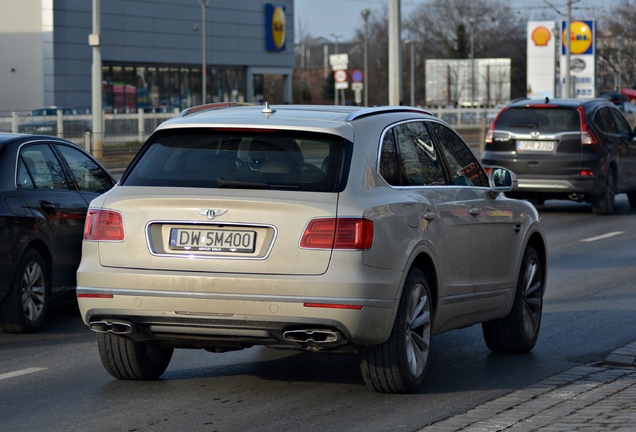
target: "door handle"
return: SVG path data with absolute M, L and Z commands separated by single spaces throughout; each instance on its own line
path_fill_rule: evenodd
M 474 216 L 476 216 L 480 214 L 481 212 L 481 208 L 477 207 L 471 207 L 469 211 L 470 214 Z
M 57 210 L 56 206 L 52 203 L 44 200 L 40 200 L 40 205 L 44 211 L 49 212 L 53 212 Z

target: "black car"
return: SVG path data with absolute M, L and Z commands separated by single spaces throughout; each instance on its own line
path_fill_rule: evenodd
M 62 132 L 66 136 L 81 136 L 86 132 L 91 130 L 91 121 L 82 117 L 86 113 L 81 110 L 76 108 L 60 107 L 48 107 L 32 110 L 29 114 L 29 121 L 18 124 L 18 132 L 21 133 L 61 136 Z M 60 125 L 58 125 L 58 112 L 63 116 Z
M 525 198 L 541 204 L 548 199 L 567 199 L 584 202 L 591 202 L 594 214 L 611 214 L 614 210 L 615 193 L 627 193 L 631 208 L 636 208 L 636 131 L 631 128 L 624 114 L 613 104 L 605 99 L 578 100 L 545 98 L 540 100 L 519 100 L 502 109 L 487 133 L 482 160 L 485 166 L 503 166 L 513 171 L 518 176 L 518 189 L 508 195 L 520 198 Z
M 35 331 L 43 323 L 48 302 L 74 295 L 76 286 L 76 271 L 80 261 L 84 223 L 89 202 L 115 185 L 115 180 L 96 160 L 74 143 L 49 136 L 1 133 L 0 138 L 0 243 L 0 328 L 3 332 L 24 333 Z

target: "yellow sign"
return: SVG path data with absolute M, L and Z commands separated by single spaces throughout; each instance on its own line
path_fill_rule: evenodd
M 588 52 L 593 42 L 593 35 L 592 30 L 588 24 L 582 21 L 575 21 L 570 24 L 570 54 L 583 54 Z M 567 30 L 564 29 L 562 37 L 564 47 L 566 46 L 567 38 Z
M 531 35 L 531 39 L 535 44 L 535 46 L 547 46 L 551 38 L 551 33 L 549 29 L 544 26 L 539 26 L 534 29 Z
M 286 39 L 286 20 L 285 13 L 282 7 L 279 6 L 274 9 L 272 16 L 272 34 L 274 46 L 278 49 L 282 49 L 284 47 Z

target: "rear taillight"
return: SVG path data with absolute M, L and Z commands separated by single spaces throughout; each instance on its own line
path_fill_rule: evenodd
M 585 113 L 583 107 L 579 106 L 577 110 L 578 110 L 580 116 L 581 130 L 581 143 L 584 145 L 596 145 L 598 142 L 596 137 L 589 128 L 586 122 Z
M 120 212 L 109 210 L 89 209 L 86 220 L 84 230 L 84 240 L 95 241 L 124 241 L 124 229 L 122 216 Z
M 504 107 L 497 115 L 490 125 L 485 137 L 485 145 L 489 145 L 493 144 L 494 140 L 494 134 L 495 126 L 497 122 L 503 113 L 508 110 L 508 107 Z
M 373 223 L 371 220 L 362 218 L 321 218 L 310 221 L 303 234 L 300 243 L 300 247 L 310 249 L 329 249 L 362 250 L 369 249 L 373 241 Z
M 494 135 L 494 131 L 491 129 L 489 129 L 486 134 L 485 139 L 485 144 L 488 145 L 492 144 L 493 143 Z

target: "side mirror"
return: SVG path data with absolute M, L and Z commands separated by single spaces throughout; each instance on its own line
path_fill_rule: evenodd
M 516 189 L 518 185 L 518 180 L 516 175 L 511 171 L 505 168 L 501 167 L 491 167 L 488 175 L 491 192 L 498 193 L 511 191 Z

